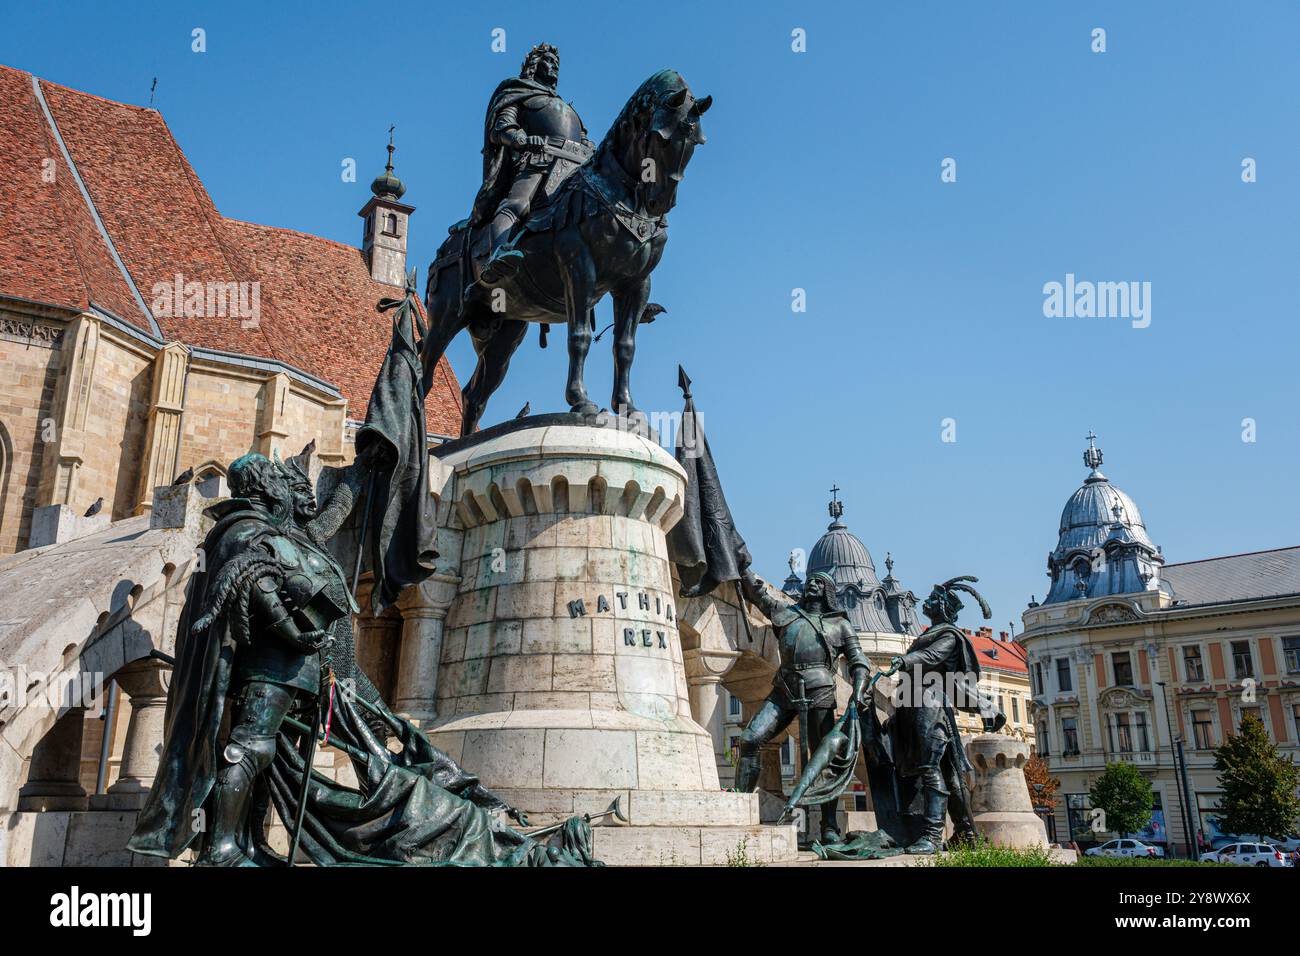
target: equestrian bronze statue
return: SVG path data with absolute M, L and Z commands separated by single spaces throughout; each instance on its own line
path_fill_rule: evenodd
M 630 377 L 638 325 L 664 310 L 649 300 L 652 276 L 666 245 L 667 213 L 675 206 L 677 189 L 696 146 L 706 142 L 700 119 L 711 104 L 711 97 L 696 98 L 678 72 L 662 70 L 641 84 L 594 150 L 578 114 L 557 95 L 559 57 L 554 48 L 543 44 L 529 53 L 520 76 L 501 83 L 491 99 L 485 121 L 484 179 L 469 217 L 453 225 L 429 269 L 425 300 L 430 326 L 423 353 L 426 377 L 457 333 L 468 328 L 479 361 L 463 392 L 463 434 L 473 433 L 493 392 L 498 388 L 530 322 L 542 324 L 542 344 L 548 325 L 567 322 L 569 366 L 564 400 L 572 412 L 594 416 L 599 410 L 585 389 L 584 366 L 595 328 L 594 306 L 608 293 L 613 298 L 615 375 L 610 410 L 630 418 L 639 414 L 632 398 Z

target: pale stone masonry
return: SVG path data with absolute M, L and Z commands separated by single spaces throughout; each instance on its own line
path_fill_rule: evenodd
M 752 859 L 771 861 L 794 856 L 793 828 L 760 826 L 758 795 L 721 792 L 713 737 L 694 719 L 678 624 L 677 602 L 664 533 L 680 518 L 685 476 L 673 458 L 651 441 L 617 428 L 552 425 L 514 430 L 440 455 L 448 531 L 439 544 L 459 548 L 459 583 L 447 614 L 436 684 L 437 717 L 424 725 L 432 741 L 479 775 L 484 783 L 540 821 L 604 808 L 621 795 L 631 826 L 597 831 L 598 855 L 611 862 L 722 862 L 743 843 Z

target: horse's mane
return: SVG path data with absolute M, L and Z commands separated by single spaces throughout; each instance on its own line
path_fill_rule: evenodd
M 625 104 L 600 143 L 591 161 L 593 167 L 598 166 L 607 151 L 624 141 L 624 128 L 632 126 L 633 117 L 638 113 L 651 109 L 662 101 L 664 96 L 687 88 L 686 82 L 676 70 L 665 69 L 657 72 L 642 83 Z

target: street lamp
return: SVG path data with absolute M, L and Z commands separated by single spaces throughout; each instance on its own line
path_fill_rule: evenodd
M 1171 740 L 1170 746 L 1176 792 L 1179 796 L 1180 816 L 1183 821 L 1186 851 L 1188 858 L 1199 861 L 1199 843 L 1193 839 L 1192 826 L 1192 812 L 1188 802 L 1190 798 L 1183 790 L 1184 777 L 1180 774 L 1179 763 L 1179 748 L 1175 742 L 1174 727 L 1163 680 L 1154 682 L 1160 688 L 1162 703 Z

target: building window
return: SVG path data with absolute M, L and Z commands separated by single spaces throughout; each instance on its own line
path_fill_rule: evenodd
M 385 235 L 394 236 L 398 236 L 398 223 L 397 216 L 391 212 L 384 215 L 384 227 L 383 231 Z
M 1046 692 L 1043 669 L 1041 662 L 1035 662 L 1034 667 L 1035 684 L 1034 691 L 1037 694 L 1042 694 Z
M 1133 752 L 1133 741 L 1130 715 L 1125 711 L 1112 715 L 1111 729 L 1111 752 L 1128 753 Z
M 865 812 L 867 809 L 867 802 L 865 793 L 853 793 L 854 803 L 854 808 L 856 812 Z
M 780 750 L 780 759 L 782 766 L 788 767 L 793 766 L 793 751 L 791 738 L 787 736 L 782 743 Z
M 1072 690 L 1072 672 L 1069 657 L 1056 658 L 1057 680 L 1058 692 L 1068 692 Z
M 1138 749 L 1145 752 L 1150 750 L 1146 714 L 1145 712 L 1136 712 L 1134 715 L 1134 724 L 1135 734 L 1138 745 Z
M 1005 699 L 1004 695 L 999 694 L 997 697 L 998 705 L 998 709 L 1002 714 L 1006 715 L 1006 710 Z
M 1088 794 L 1066 794 L 1067 821 L 1070 841 L 1096 843 L 1096 837 L 1091 828 L 1092 817 L 1090 811 Z
M 1192 682 L 1200 682 L 1204 680 L 1204 668 L 1199 645 L 1188 645 L 1183 647 L 1183 659 L 1185 671 L 1185 680 Z
M 1300 741 L 1300 703 L 1293 704 L 1293 722 L 1295 727 L 1296 739 Z
M 1219 804 L 1221 793 L 1197 793 L 1195 797 L 1200 831 L 1208 840 L 1223 835 L 1218 826 L 1218 818 L 1221 811 Z
M 1078 736 L 1077 719 L 1072 717 L 1061 718 L 1061 727 L 1063 743 L 1063 752 L 1065 756 L 1074 756 L 1080 753 Z
M 1048 733 L 1048 725 L 1044 722 L 1038 722 L 1036 730 L 1036 743 L 1038 752 L 1042 757 L 1046 758 L 1050 756 L 1050 743 Z M 1297 705 L 1297 721 L 1300 721 L 1300 705 Z
M 1208 709 L 1198 709 L 1192 711 L 1192 722 L 1194 741 L 1196 749 L 1201 750 L 1213 749 L 1214 745 L 1213 725 L 1211 713 Z
M 1235 677 L 1239 680 L 1254 677 L 1253 664 L 1249 641 L 1232 641 L 1231 646 Z
M 733 695 L 728 694 L 728 701 L 727 712 L 729 717 L 738 718 L 742 715 L 742 705 L 740 699 Z
M 1134 686 L 1131 656 L 1131 652 L 1112 652 L 1112 660 L 1115 684 L 1119 686 Z
M 1300 673 L 1300 637 L 1292 636 L 1283 639 L 1284 656 L 1287 673 L 1292 674 Z
M 1020 724 L 1020 713 L 1018 697 L 1013 696 L 1011 700 L 1013 723 Z
M 737 736 L 732 736 L 729 741 L 729 748 L 731 755 L 733 767 L 738 763 L 739 755 L 739 748 L 740 738 Z

